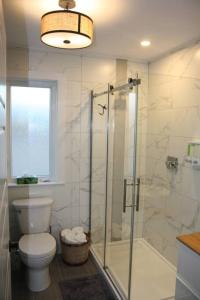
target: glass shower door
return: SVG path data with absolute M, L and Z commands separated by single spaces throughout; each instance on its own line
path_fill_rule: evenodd
M 136 175 L 136 157 L 137 135 L 137 87 L 133 87 L 131 90 L 127 88 L 113 93 L 109 95 L 109 127 L 108 150 L 108 163 L 107 186 L 107 220 L 106 243 L 106 258 L 105 263 L 107 271 L 113 280 L 129 300 L 130 298 L 132 263 L 134 216 L 134 211 L 139 208 L 139 180 Z

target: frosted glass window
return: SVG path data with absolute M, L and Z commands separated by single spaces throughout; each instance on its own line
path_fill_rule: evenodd
M 30 175 L 35 175 L 41 177 L 49 177 L 50 173 L 50 165 L 49 167 L 50 153 L 49 145 L 50 139 L 50 110 L 51 88 L 11 86 L 10 92 L 11 106 L 11 150 L 12 168 L 11 172 L 13 177 L 21 176 L 25 174 Z

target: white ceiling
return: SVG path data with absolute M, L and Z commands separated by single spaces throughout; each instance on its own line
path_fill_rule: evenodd
M 79 54 L 95 56 L 101 55 L 116 58 L 126 58 L 144 61 L 150 61 L 171 51 L 175 50 L 192 42 L 200 39 L 200 0 L 77 0 L 77 5 L 76 10 L 86 13 L 93 18 L 95 26 L 95 36 L 93 45 L 87 49 L 77 50 L 56 50 L 43 45 L 40 41 L 40 19 L 42 15 L 48 11 L 59 9 L 58 0 L 5 0 L 4 3 L 6 22 L 8 46 L 13 47 L 24 47 L 54 51 L 69 52 L 75 54 Z M 141 48 L 140 41 L 144 39 L 151 39 L 152 45 L 148 48 Z

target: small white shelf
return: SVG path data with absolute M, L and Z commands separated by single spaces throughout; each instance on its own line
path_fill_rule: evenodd
M 20 184 L 12 183 L 8 183 L 8 187 L 11 188 L 17 188 L 30 187 L 34 187 L 49 186 L 59 185 L 63 185 L 66 183 L 62 182 L 57 182 L 51 181 L 53 182 L 40 182 L 36 184 Z

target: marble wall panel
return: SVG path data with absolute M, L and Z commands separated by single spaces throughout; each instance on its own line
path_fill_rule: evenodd
M 147 132 L 146 163 L 146 187 L 144 209 L 144 223 L 143 236 L 170 261 L 176 265 L 177 257 L 176 237 L 181 234 L 188 233 L 200 230 L 199 216 L 200 210 L 200 190 L 199 185 L 200 175 L 200 171 L 193 169 L 191 165 L 185 161 L 187 154 L 187 146 L 190 141 L 199 140 L 200 136 L 200 120 L 199 115 L 200 81 L 200 61 L 199 57 L 200 49 L 200 44 L 196 44 L 189 47 L 150 64 L 149 69 L 149 87 Z M 176 156 L 179 161 L 179 167 L 177 172 L 167 170 L 165 163 L 167 155 Z

